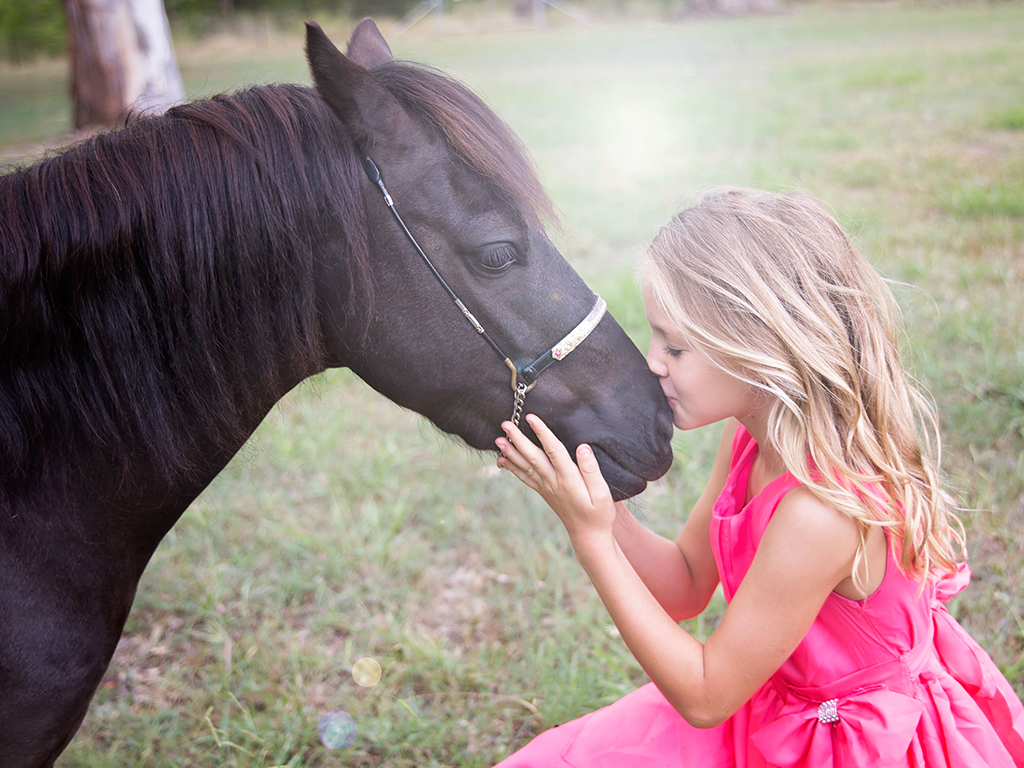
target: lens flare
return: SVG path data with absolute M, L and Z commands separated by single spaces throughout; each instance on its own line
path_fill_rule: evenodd
M 318 726 L 318 733 L 323 744 L 329 749 L 335 750 L 344 749 L 352 745 L 356 738 L 359 729 L 353 716 L 342 710 L 336 710 L 325 714 L 320 720 Z
M 374 687 L 381 680 L 382 672 L 382 668 L 379 662 L 375 659 L 371 657 L 366 657 L 358 659 L 353 665 L 352 670 L 353 678 L 357 685 L 366 688 Z

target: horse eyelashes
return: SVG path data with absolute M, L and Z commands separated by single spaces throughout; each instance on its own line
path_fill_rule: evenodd
M 494 271 L 500 271 L 507 268 L 517 261 L 517 254 L 514 247 L 510 244 L 506 244 L 501 246 L 485 249 L 479 253 L 479 260 L 481 265 L 486 269 Z

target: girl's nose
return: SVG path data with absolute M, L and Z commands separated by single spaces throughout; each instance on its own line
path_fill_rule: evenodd
M 655 346 L 653 342 L 646 357 L 646 361 L 649 368 L 658 378 L 664 378 L 667 374 L 667 367 L 656 350 Z

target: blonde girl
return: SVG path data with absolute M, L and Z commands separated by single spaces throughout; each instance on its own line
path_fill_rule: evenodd
M 940 484 L 936 419 L 899 362 L 897 309 L 886 286 L 821 204 L 809 196 L 728 189 L 710 192 L 667 224 L 646 253 L 640 272 L 652 341 L 647 363 L 660 380 L 679 429 L 726 423 L 711 477 L 675 542 L 653 534 L 611 497 L 588 445 L 576 447 L 576 463 L 538 417 L 527 415 L 540 447 L 507 422 L 498 463 L 543 496 L 565 526 L 575 551 L 623 638 L 653 682 L 602 710 L 546 732 L 500 764 L 501 768 L 573 766 L 580 768 L 644 768 L 656 766 L 975 766 L 1024 768 L 1024 706 L 991 660 L 948 613 L 943 604 L 969 582 L 956 517 Z M 720 583 L 729 606 L 717 630 L 702 644 L 676 623 L 701 613 Z

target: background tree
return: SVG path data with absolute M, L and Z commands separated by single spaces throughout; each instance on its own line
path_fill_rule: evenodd
M 162 0 L 64 0 L 67 15 L 72 98 L 74 103 L 74 126 L 77 130 L 117 124 L 130 112 L 161 112 L 184 99 L 184 90 L 173 49 L 167 17 Z

